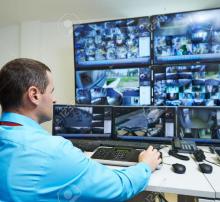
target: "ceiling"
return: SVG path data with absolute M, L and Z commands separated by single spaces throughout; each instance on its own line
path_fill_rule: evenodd
M 184 0 L 180 1 L 176 0 L 111 0 L 0 0 L 0 26 L 3 26 L 20 23 L 26 21 L 55 21 L 59 20 L 63 18 L 69 18 L 73 21 L 87 21 L 107 19 L 123 18 L 126 17 L 143 16 L 173 12 L 182 11 L 195 10 L 200 9 L 220 7 L 220 0 Z

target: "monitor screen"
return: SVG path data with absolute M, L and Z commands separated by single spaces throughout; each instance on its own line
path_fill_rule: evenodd
M 214 143 L 220 143 L 220 107 L 205 107 L 207 108 L 201 107 L 180 107 L 179 106 L 177 115 L 178 119 L 178 135 L 183 138 L 191 139 L 197 142 Z
M 79 69 L 91 67 L 116 66 L 121 65 L 130 65 L 128 64 L 137 65 L 145 65 L 150 63 L 150 33 L 148 29 L 150 22 L 148 17 L 142 17 L 140 18 L 136 18 L 119 20 L 115 20 L 102 22 L 90 23 L 74 25 L 73 29 L 74 41 L 74 51 L 75 65 L 76 69 Z
M 153 71 L 154 77 L 154 105 L 179 106 L 220 106 L 220 64 L 202 64 L 200 65 L 174 66 L 155 66 Z
M 154 43 L 154 64 L 164 63 L 165 64 L 181 62 L 189 62 L 200 61 L 204 62 L 215 61 L 220 61 L 220 9 L 211 9 L 213 10 L 208 10 L 188 12 L 172 14 L 153 16 L 151 20 L 154 30 L 154 35 L 153 39 Z
M 175 133 L 175 126 L 176 120 L 175 116 L 176 112 L 175 111 L 175 107 L 163 107 L 150 106 L 146 107 L 113 107 L 113 123 L 114 127 L 113 132 L 117 137 L 118 139 L 143 140 L 168 141 L 170 141 L 174 137 Z
M 53 134 L 62 136 L 68 138 L 68 137 L 85 138 L 93 138 L 106 137 L 110 137 L 112 133 L 112 111 L 111 107 L 103 106 L 85 106 L 63 105 L 54 105 L 53 114 Z
M 124 69 L 113 69 L 91 70 L 77 70 L 75 75 L 76 77 L 76 104 L 111 105 L 125 105 L 129 106 L 142 105 L 151 105 L 151 70 L 148 68 L 126 68 Z

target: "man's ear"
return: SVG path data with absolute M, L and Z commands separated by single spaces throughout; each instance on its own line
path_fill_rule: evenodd
M 30 102 L 34 104 L 34 105 L 38 105 L 40 101 L 41 97 L 41 93 L 39 89 L 35 86 L 30 86 L 32 87 L 29 87 L 27 92 L 27 96 Z

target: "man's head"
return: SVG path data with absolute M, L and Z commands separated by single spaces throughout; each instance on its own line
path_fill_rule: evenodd
M 3 111 L 18 112 L 29 116 L 34 119 L 40 123 L 50 120 L 52 116 L 52 105 L 55 101 L 52 94 L 53 90 L 53 82 L 51 72 L 49 68 L 44 64 L 38 61 L 30 59 L 20 58 L 11 61 L 4 65 L 0 71 L 0 102 Z

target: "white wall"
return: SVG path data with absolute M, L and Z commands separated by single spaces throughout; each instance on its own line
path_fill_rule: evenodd
M 7 62 L 12 59 L 19 56 L 20 48 L 20 26 L 18 25 L 14 25 L 10 26 L 0 27 L 0 66 L 1 67 Z
M 55 91 L 55 96 L 57 100 L 57 103 L 61 103 L 74 104 L 74 76 L 73 53 L 73 45 L 72 36 L 68 32 L 64 26 L 59 26 L 59 22 L 47 22 L 33 21 L 31 22 L 24 22 L 19 25 L 0 28 L 0 52 L 2 53 L 0 59 L 0 68 L 4 64 L 10 60 L 18 57 L 22 57 L 31 58 L 39 60 L 43 62 L 51 68 L 53 75 L 54 79 Z M 51 122 L 43 124 L 47 130 L 51 131 Z

